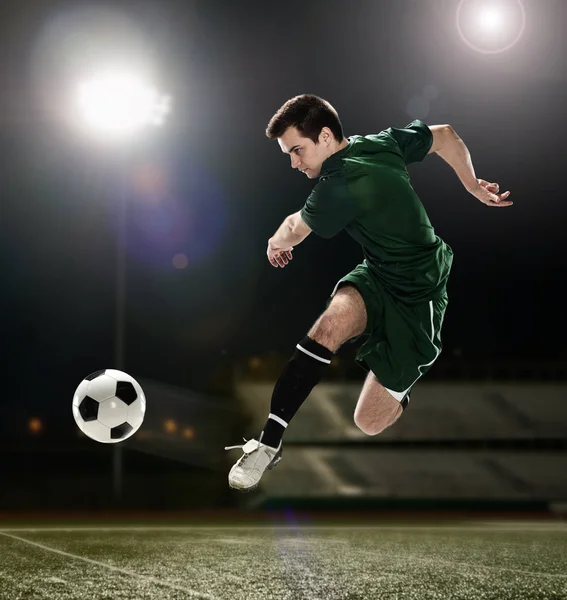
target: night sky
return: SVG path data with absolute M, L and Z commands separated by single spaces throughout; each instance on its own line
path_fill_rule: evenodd
M 118 198 L 124 192 L 128 200 L 126 241 L 127 273 L 125 370 L 134 375 L 206 390 L 222 361 L 275 350 L 289 354 L 322 309 L 337 280 L 361 261 L 361 249 L 343 232 L 330 241 L 311 236 L 296 249 L 294 261 L 285 270 L 271 268 L 265 256 L 267 240 L 287 215 L 300 209 L 314 183 L 290 169 L 289 158 L 263 134 L 269 118 L 287 99 L 301 93 L 314 93 L 328 99 L 340 113 L 346 135 L 373 133 L 420 118 L 430 125 L 448 122 L 468 145 L 478 177 L 500 183 L 501 191 L 512 190 L 513 208 L 489 209 L 467 193 L 450 167 L 434 154 L 408 170 L 436 231 L 455 251 L 448 291 L 450 300 L 443 333 L 445 351 L 470 361 L 512 359 L 556 362 L 567 359 L 564 283 L 567 261 L 564 133 L 567 129 L 566 4 L 563 0 L 525 1 L 527 27 L 516 46 L 500 54 L 479 54 L 461 41 L 455 22 L 456 0 L 344 0 L 268 2 L 264 1 L 131 2 L 108 3 L 26 1 L 0 8 L 0 217 L 3 407 L 68 406 L 75 386 L 91 371 L 114 366 L 113 345 Z M 173 97 L 172 111 L 165 125 L 122 147 L 91 140 L 73 124 L 73 93 L 78 80 L 99 63 L 123 59 L 147 65 L 156 86 Z

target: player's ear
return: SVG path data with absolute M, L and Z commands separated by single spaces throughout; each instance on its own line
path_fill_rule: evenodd
M 319 141 L 324 143 L 325 145 L 329 145 L 331 141 L 331 132 L 329 128 L 328 127 L 324 127 L 321 131 L 319 137 Z

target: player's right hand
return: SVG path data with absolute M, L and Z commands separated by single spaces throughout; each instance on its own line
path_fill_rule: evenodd
M 293 247 L 285 250 L 277 249 L 276 251 L 268 246 L 267 255 L 269 261 L 272 266 L 276 267 L 285 267 L 292 259 L 292 253 Z
M 510 190 L 500 194 L 499 191 L 499 185 L 496 183 L 490 183 L 482 179 L 477 179 L 478 186 L 468 191 L 479 200 L 488 206 L 504 207 L 513 205 L 513 202 L 507 200 L 510 194 Z

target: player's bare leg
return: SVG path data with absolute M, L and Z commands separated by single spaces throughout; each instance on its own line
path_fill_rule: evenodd
M 315 385 L 319 382 L 330 365 L 332 355 L 346 341 L 361 334 L 365 330 L 367 320 L 365 304 L 359 292 L 352 286 L 345 286 L 338 289 L 327 308 L 312 327 L 307 337 L 297 344 L 295 352 L 283 371 L 274 388 L 268 419 L 258 440 L 253 439 L 248 441 L 242 446 L 233 446 L 226 449 L 242 448 L 243 454 L 229 472 L 229 487 L 243 491 L 249 491 L 256 488 L 265 470 L 273 468 L 282 457 L 282 436 L 287 426 Z
M 368 435 L 376 435 L 394 423 L 401 415 L 403 411 L 401 404 L 379 382 L 374 373 L 369 372 L 362 389 L 354 414 L 354 421 L 358 428 Z
M 363 333 L 366 327 L 367 319 L 366 308 L 362 297 L 354 286 L 348 285 L 338 288 L 327 309 L 319 318 L 308 333 L 309 337 L 331 351 L 336 352 L 343 343 Z

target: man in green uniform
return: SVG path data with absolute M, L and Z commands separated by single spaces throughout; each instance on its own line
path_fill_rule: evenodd
M 344 229 L 362 245 L 364 261 L 337 283 L 326 309 L 303 339 L 275 385 L 269 415 L 259 440 L 252 439 L 242 446 L 243 454 L 229 472 L 229 486 L 240 491 L 249 491 L 257 486 L 265 469 L 274 467 L 282 457 L 282 436 L 291 419 L 330 365 L 333 354 L 346 342 L 365 336 L 356 359 L 369 370 L 354 413 L 354 422 L 366 434 L 375 435 L 396 421 L 407 405 L 412 386 L 430 367 L 442 351 L 440 332 L 447 303 L 446 285 L 452 262 L 452 250 L 435 233 L 423 206 L 411 185 L 406 165 L 423 160 L 428 153 L 437 153 L 452 167 L 468 191 L 487 206 L 510 207 L 509 192 L 499 195 L 499 186 L 476 177 L 467 147 L 449 125 L 429 126 L 417 119 L 402 129 L 390 128 L 377 134 L 344 138 L 338 114 L 328 102 L 314 95 L 306 94 L 288 100 L 271 119 L 266 132 L 269 139 L 277 139 L 282 151 L 290 156 L 292 167 L 319 181 L 300 212 L 288 216 L 268 243 L 267 257 L 273 267 L 283 268 L 291 261 L 294 248 L 312 232 L 329 239 Z

